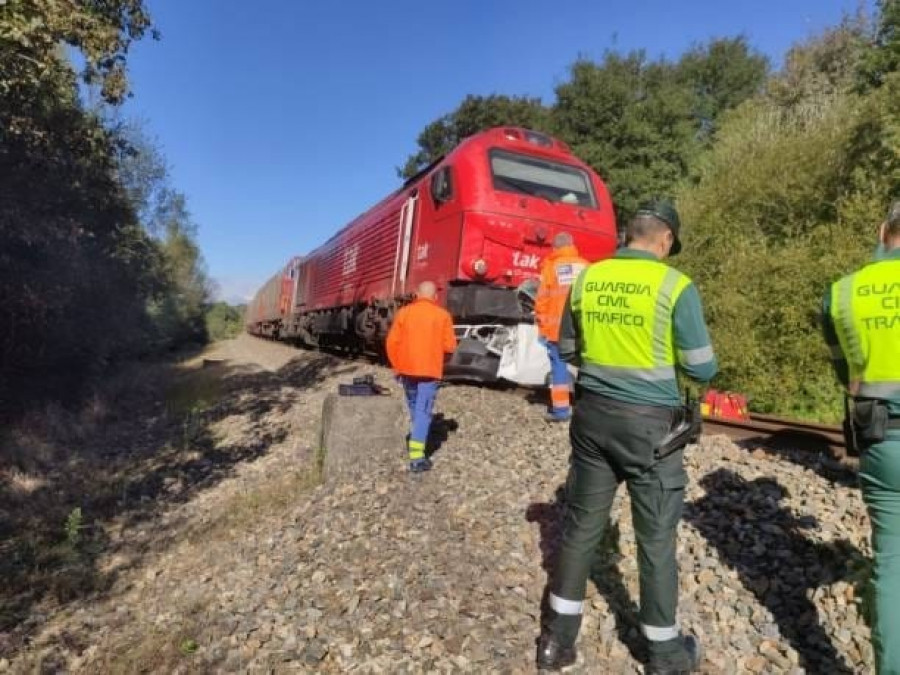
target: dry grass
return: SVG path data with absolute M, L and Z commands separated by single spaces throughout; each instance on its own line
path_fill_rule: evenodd
M 295 505 L 303 494 L 322 483 L 322 473 L 316 465 L 292 470 L 267 482 L 264 487 L 258 487 L 237 493 L 224 506 L 219 516 L 208 524 L 207 530 L 199 534 L 200 541 L 206 540 L 210 541 L 229 540 L 253 528 L 259 523 L 270 518 L 281 516 Z
M 205 609 L 212 601 L 199 602 L 181 613 L 178 625 L 166 630 L 155 626 L 148 626 L 145 632 L 119 644 L 116 649 L 99 656 L 96 661 L 91 663 L 91 668 L 101 672 L 119 675 L 131 675 L 135 673 L 149 673 L 196 672 L 197 668 L 191 668 L 191 660 L 198 647 L 195 636 L 199 634 L 200 628 L 199 618 Z
M 64 603 L 95 590 L 102 582 L 93 566 L 104 542 L 104 523 L 135 504 L 123 496 L 129 483 L 140 484 L 164 462 L 191 461 L 177 456 L 191 451 L 186 446 L 203 428 L 202 413 L 221 397 L 221 368 L 181 370 L 162 364 L 134 364 L 97 385 L 81 407 L 74 409 L 51 403 L 26 413 L 14 428 L 6 430 L 0 441 L 0 573 L 4 580 L 0 587 L 0 632 L 19 623 L 30 605 L 44 598 Z M 84 507 L 85 523 L 76 542 L 66 533 L 66 520 L 77 507 Z M 146 431 L 155 422 L 154 431 Z
M 169 415 L 176 417 L 197 413 L 207 409 L 219 401 L 223 393 L 223 369 L 220 365 L 215 367 L 195 369 L 182 369 L 176 374 L 166 392 L 166 410 Z
M 231 362 L 203 366 L 202 359 L 176 366 L 159 364 L 133 369 L 100 386 L 78 411 L 49 406 L 31 414 L 0 442 L 0 593 L 0 631 L 15 631 L 15 642 L 0 643 L 0 657 L 25 656 L 14 664 L 35 672 L 67 670 L 74 672 L 195 672 L 204 668 L 193 652 L 203 652 L 220 628 L 209 623 L 218 598 L 174 595 L 157 606 L 159 587 L 138 585 L 135 613 L 103 639 L 72 629 L 83 644 L 71 646 L 48 633 L 26 647 L 36 630 L 15 628 L 37 612 L 47 616 L 81 606 L 85 593 L 119 591 L 118 582 L 134 573 L 142 580 L 145 554 L 180 547 L 179 560 L 204 561 L 272 519 L 285 516 L 321 481 L 320 461 L 303 447 L 279 446 L 290 462 L 253 463 L 290 437 L 295 397 L 283 374 L 263 372 Z M 74 542 L 67 537 L 66 518 L 79 506 L 85 522 Z M 317 368 L 308 377 L 320 376 Z
M 36 475 L 29 474 L 17 468 L 9 468 L 0 472 L 0 481 L 6 484 L 11 492 L 18 497 L 26 497 L 47 484 L 46 478 Z

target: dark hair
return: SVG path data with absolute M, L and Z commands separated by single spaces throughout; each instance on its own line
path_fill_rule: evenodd
M 629 222 L 625 230 L 625 243 L 629 244 L 633 241 L 655 236 L 666 231 L 670 231 L 670 227 L 662 220 L 650 214 L 638 214 Z

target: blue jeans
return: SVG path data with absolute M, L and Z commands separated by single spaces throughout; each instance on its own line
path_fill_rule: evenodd
M 440 382 L 436 379 L 401 376 L 401 380 L 404 390 L 411 419 L 411 429 L 409 443 L 409 456 L 411 460 L 419 459 L 425 456 L 425 447 L 432 419 L 432 410 Z
M 570 414 L 570 406 L 569 402 L 571 377 L 566 364 L 562 359 L 559 352 L 558 343 L 548 341 L 542 338 L 542 342 L 546 348 L 551 367 L 551 383 L 550 387 L 551 399 L 550 413 L 555 417 L 568 418 Z

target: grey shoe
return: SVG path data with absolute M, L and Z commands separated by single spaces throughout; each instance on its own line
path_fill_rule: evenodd
M 409 466 L 409 471 L 412 473 L 420 473 L 428 471 L 432 469 L 432 463 L 430 459 L 426 457 L 410 461 Z
M 649 662 L 645 670 L 645 675 L 687 675 L 697 670 L 702 660 L 702 648 L 698 639 L 692 635 L 681 636 L 681 648 L 672 654 L 658 655 L 651 655 Z

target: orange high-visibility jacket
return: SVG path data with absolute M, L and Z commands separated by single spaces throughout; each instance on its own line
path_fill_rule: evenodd
M 570 288 L 579 275 L 588 266 L 589 262 L 580 256 L 575 246 L 564 246 L 551 252 L 544 262 L 541 270 L 540 283 L 535 302 L 535 312 L 540 335 L 552 342 L 557 342 L 559 338 L 560 322 Z
M 401 375 L 439 379 L 443 376 L 444 355 L 455 351 L 457 344 L 451 315 L 433 300 L 421 298 L 398 310 L 388 334 L 386 345 L 388 358 L 394 370 Z

